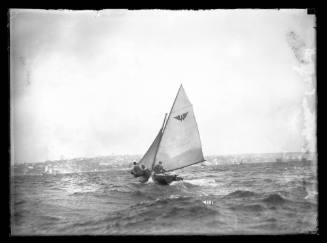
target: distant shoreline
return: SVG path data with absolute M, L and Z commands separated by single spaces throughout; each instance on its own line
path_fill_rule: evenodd
M 13 162 L 13 164 L 11 165 L 28 164 L 47 163 L 56 162 L 60 162 L 67 161 L 65 162 L 72 161 L 77 161 L 99 159 L 107 159 L 111 158 L 113 159 L 126 158 L 127 157 L 133 160 L 133 159 L 137 160 L 137 159 L 142 157 L 142 155 L 140 154 L 125 154 L 117 155 L 119 154 L 115 155 L 105 155 L 101 156 L 83 157 L 79 157 L 63 159 L 49 160 L 40 161 L 28 162 Z M 289 155 L 302 155 L 306 153 L 307 152 L 282 152 L 270 153 L 266 152 L 268 153 L 250 153 L 230 154 L 213 154 L 204 156 L 205 158 L 218 157 L 229 157 L 233 156 L 234 157 L 251 156 L 270 155 L 274 156 Z M 309 152 L 308 154 L 312 156 L 317 156 L 317 152 Z

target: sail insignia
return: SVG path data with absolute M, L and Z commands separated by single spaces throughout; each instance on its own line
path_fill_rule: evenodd
M 175 116 L 174 118 L 182 122 L 186 117 L 188 113 L 187 111 L 186 113 L 184 113 L 181 115 Z

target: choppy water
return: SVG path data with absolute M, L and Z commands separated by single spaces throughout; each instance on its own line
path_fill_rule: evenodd
M 317 184 L 316 169 L 312 163 L 290 162 L 232 165 L 195 165 L 181 170 L 177 173 L 185 178 L 183 182 L 175 182 L 169 186 L 161 186 L 153 183 L 141 184 L 134 179 L 128 172 L 126 165 L 106 172 L 98 172 L 35 176 L 15 176 L 12 180 L 11 200 L 12 206 L 12 213 L 11 224 L 12 234 L 31 234 L 62 235 L 81 234 L 85 235 L 102 234 L 257 234 L 314 233 L 317 229 Z

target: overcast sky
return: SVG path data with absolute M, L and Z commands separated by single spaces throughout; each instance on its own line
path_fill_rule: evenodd
M 161 126 L 165 113 L 169 111 L 181 82 L 193 106 L 205 155 L 218 154 L 300 151 L 305 147 L 315 150 L 315 75 L 314 71 L 315 49 L 315 16 L 306 14 L 306 10 L 224 10 L 202 11 L 129 11 L 125 10 L 77 11 L 19 10 L 10 10 L 10 40 L 12 153 L 15 163 L 78 157 L 117 154 L 144 154 L 152 142 Z

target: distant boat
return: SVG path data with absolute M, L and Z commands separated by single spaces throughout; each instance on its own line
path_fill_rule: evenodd
M 198 127 L 195 118 L 192 105 L 187 96 L 182 85 L 181 85 L 179 89 L 170 112 L 166 120 L 167 114 L 166 113 L 162 126 L 153 142 L 138 164 L 140 165 L 144 165 L 152 172 L 154 167 L 161 161 L 165 170 L 169 172 L 196 164 L 205 161 L 203 154 Z M 158 184 L 167 185 L 174 181 L 183 179 L 176 175 L 166 174 L 156 174 L 152 173 L 152 180 Z M 142 178 L 142 182 L 146 182 L 149 178 L 149 176 Z

